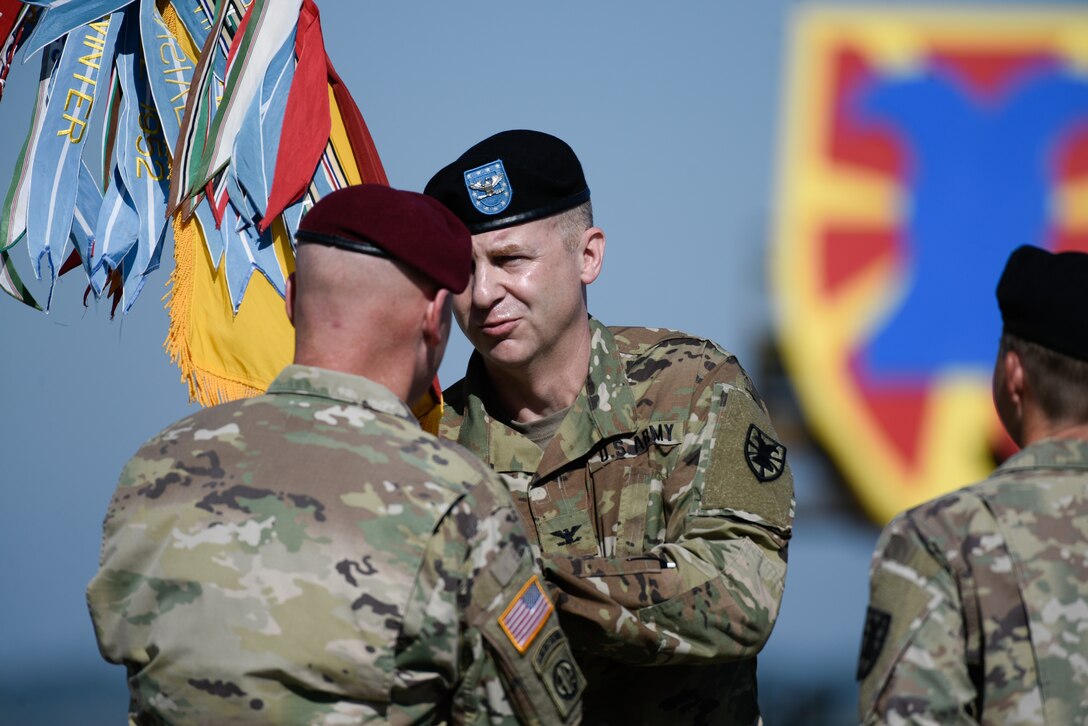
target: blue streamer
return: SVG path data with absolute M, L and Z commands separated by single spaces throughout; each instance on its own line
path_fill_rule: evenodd
M 43 260 L 47 263 L 50 283 L 54 282 L 71 229 L 77 191 L 80 164 L 91 120 L 94 102 L 112 64 L 123 14 L 114 14 L 100 21 L 92 22 L 69 34 L 66 40 L 46 109 L 42 130 L 35 149 L 31 172 L 27 213 L 27 243 L 35 275 L 41 280 Z
M 186 56 L 181 46 L 165 24 L 154 2 L 142 2 L 140 8 L 140 37 L 150 88 L 166 142 L 171 153 L 178 137 L 189 89 L 195 69 L 195 63 Z
M 215 19 L 215 3 L 208 0 L 174 0 L 172 4 L 180 21 L 190 36 L 198 51 L 203 48 Z
M 89 279 L 91 271 L 91 260 L 96 242 L 95 227 L 103 202 L 103 194 L 99 189 L 94 175 L 84 160 L 80 167 L 75 208 L 71 232 L 71 239 L 80 255 L 83 267 Z
M 167 228 L 166 206 L 169 187 L 170 157 L 144 65 L 139 56 L 141 49 L 139 19 L 133 10 L 127 13 L 117 56 L 117 74 L 122 86 L 121 112 L 118 123 L 116 148 L 117 164 L 123 184 L 140 219 L 136 250 L 129 265 L 123 270 L 126 281 L 124 312 L 134 302 L 143 284 L 142 278 L 157 267 Z M 120 260 L 113 257 L 114 253 L 106 256 L 106 263 L 115 268 Z
M 229 206 L 223 222 L 223 227 L 233 224 L 234 234 L 230 235 L 227 240 L 223 266 L 227 277 L 227 285 L 234 313 L 237 314 L 250 280 L 255 270 L 259 271 L 273 286 L 281 296 L 285 294 L 285 280 L 275 250 L 271 229 L 258 236 L 256 226 L 242 224 L 236 210 Z
M 37 5 L 45 8 L 30 36 L 26 39 L 24 62 L 39 50 L 50 43 L 116 11 L 130 4 L 134 0 L 55 0 L 51 2 L 36 2 L 32 0 L 23 0 L 27 4 Z
M 63 49 L 63 43 L 57 42 L 48 47 L 42 57 L 38 88 L 31 123 L 17 162 L 0 220 L 0 251 L 6 250 L 25 238 L 29 197 L 29 187 L 34 155 L 46 118 L 45 112 L 55 80 L 59 62 Z
M 96 296 L 100 295 L 106 282 L 109 271 L 118 267 L 136 244 L 139 236 L 140 220 L 132 200 L 124 186 L 119 170 L 115 167 L 108 187 L 105 192 L 102 207 L 98 216 L 95 232 L 96 243 L 91 256 L 89 282 Z

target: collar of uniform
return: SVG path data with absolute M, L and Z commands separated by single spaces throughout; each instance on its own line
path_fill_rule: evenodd
M 364 377 L 311 366 L 292 365 L 283 369 L 271 384 L 268 390 L 269 395 L 285 393 L 323 398 L 342 403 L 361 406 L 377 411 L 409 420 L 416 421 L 407 405 L 383 385 Z
M 535 471 L 543 453 L 535 443 L 489 414 L 486 409 L 483 395 L 492 388 L 480 353 L 474 351 L 470 357 L 463 385 L 465 393 L 465 403 L 463 417 L 458 434 L 458 442 L 482 460 L 488 462 L 494 470 L 502 473 L 519 472 L 531 473 Z
M 1066 439 L 1052 438 L 1036 442 L 1017 453 L 1002 464 L 999 468 L 1002 472 L 1017 469 L 1055 468 L 1088 469 L 1088 441 L 1081 439 Z
M 585 385 L 544 453 L 527 438 L 487 414 L 481 393 L 488 390 L 490 386 L 481 356 L 475 352 L 470 359 L 464 383 L 466 393 L 464 415 L 457 441 L 501 472 L 535 472 L 542 477 L 562 466 L 585 455 L 600 441 L 633 433 L 636 429 L 634 397 L 627 382 L 624 364 L 613 336 L 604 325 L 590 316 L 591 340 L 590 362 Z
M 590 316 L 591 343 L 589 367 L 585 385 L 546 450 L 536 472 L 542 476 L 587 454 L 600 442 L 620 436 L 633 434 L 637 429 L 634 397 L 627 380 L 625 367 L 616 342 L 608 328 Z

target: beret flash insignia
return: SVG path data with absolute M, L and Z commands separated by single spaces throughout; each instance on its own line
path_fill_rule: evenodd
M 501 212 L 509 206 L 512 198 L 512 190 L 501 159 L 464 172 L 465 183 L 471 201 L 474 207 L 483 214 L 493 215 Z

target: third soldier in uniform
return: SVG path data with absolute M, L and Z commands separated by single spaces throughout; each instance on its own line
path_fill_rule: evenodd
M 1003 463 L 989 479 L 936 499 L 900 515 L 887 526 L 878 543 L 871 570 L 871 594 L 859 665 L 861 722 L 868 724 L 1074 724 L 1088 720 L 1088 325 L 1088 255 L 1073 252 L 1054 255 L 1035 247 L 1021 247 L 1011 255 L 996 291 L 1004 323 L 993 379 L 994 400 L 1003 425 L 1022 450 Z
M 589 190 L 578 159 L 564 141 L 536 131 L 507 131 L 483 140 L 435 175 L 425 189 L 455 212 L 473 233 L 474 275 L 454 303 L 455 317 L 475 348 L 465 378 L 449 388 L 441 433 L 467 447 L 505 477 L 542 559 L 546 577 L 557 588 L 560 618 L 586 676 L 585 715 L 587 723 L 757 723 L 756 655 L 767 641 L 780 609 L 793 512 L 791 472 L 764 405 L 737 359 L 711 341 L 674 330 L 607 326 L 587 315 L 586 288 L 602 271 L 605 233 L 593 224 Z

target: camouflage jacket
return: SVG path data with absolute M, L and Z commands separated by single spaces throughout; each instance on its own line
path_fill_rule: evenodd
M 870 601 L 859 664 L 861 721 L 865 723 L 1021 723 L 1058 725 L 1084 722 L 1088 707 L 1088 441 L 1054 440 L 1038 442 L 1009 459 L 988 480 L 928 502 L 895 518 L 882 533 L 872 563 Z
M 107 660 L 127 666 L 132 724 L 273 724 L 577 722 L 583 682 L 536 571 L 523 528 L 502 482 L 461 448 L 422 432 L 407 407 L 385 388 L 364 378 L 309 367 L 289 366 L 263 396 L 202 410 L 153 437 L 126 466 L 106 516 L 100 569 L 87 592 L 100 649 Z
M 780 608 L 793 510 L 791 473 L 761 400 L 737 360 L 711 342 L 668 330 L 604 327 L 592 318 L 592 352 L 586 384 L 545 451 L 486 412 L 488 381 L 481 359 L 474 354 L 465 379 L 447 390 L 447 409 L 440 434 L 456 439 L 504 476 L 544 562 L 545 575 L 557 588 L 561 621 L 586 675 L 585 718 L 590 723 L 751 723 L 759 720 L 754 658 L 767 640 Z

